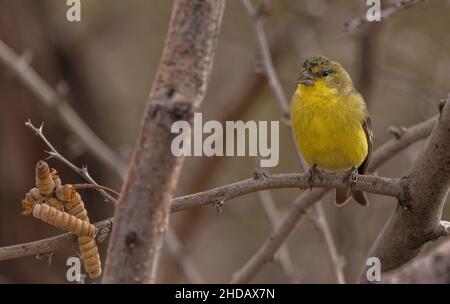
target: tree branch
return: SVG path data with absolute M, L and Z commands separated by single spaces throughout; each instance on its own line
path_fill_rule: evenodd
M 295 272 L 295 267 L 290 255 L 289 248 L 285 242 L 280 248 L 278 252 L 279 253 L 275 255 L 275 259 L 281 267 L 286 276 L 290 279 L 290 281 L 295 283 L 298 279 L 298 275 L 296 271 Z M 268 191 L 258 191 L 259 198 L 268 217 L 272 225 L 272 229 L 276 229 L 281 219 L 281 215 L 277 208 L 274 200 L 272 194 Z
M 327 248 L 327 252 L 332 265 L 334 274 L 336 278 L 337 284 L 345 284 L 345 279 L 343 267 L 343 263 L 342 259 L 339 255 L 327 220 L 323 209 L 322 202 L 320 201 L 314 205 L 314 210 L 315 214 L 312 215 L 314 223 L 316 227 L 320 232 L 325 242 Z
M 440 108 L 441 112 L 438 120 L 422 152 L 417 158 L 408 174 L 403 178 L 401 183 L 405 193 L 404 201 L 399 201 L 408 207 L 407 209 L 397 208 L 377 239 L 369 255 L 371 257 L 378 257 L 381 262 L 381 268 L 383 272 L 392 270 L 406 263 L 417 255 L 425 243 L 448 234 L 447 228 L 441 224 L 441 215 L 450 184 L 450 103 L 448 99 L 443 101 Z
M 413 260 L 397 270 L 386 273 L 382 278 L 381 283 L 392 284 L 399 284 L 397 283 L 406 284 L 420 283 L 433 284 L 450 284 L 450 241 L 446 241 L 446 242 L 424 256 Z
M 225 4 L 224 0 L 195 1 L 185 0 L 176 0 L 174 5 L 165 46 L 143 119 L 140 133 L 131 164 L 130 169 L 115 211 L 115 221 L 107 256 L 103 283 L 142 283 L 153 282 L 157 260 L 168 221 L 171 198 L 179 177 L 179 173 L 183 163 L 183 158 L 174 156 L 171 151 L 172 134 L 171 127 L 174 122 L 180 120 L 191 121 L 194 110 L 199 109 L 204 98 L 213 60 L 217 39 Z
M 261 52 L 262 62 L 271 90 L 273 91 L 278 102 L 284 118 L 290 118 L 289 109 L 289 103 L 287 99 L 278 77 L 275 70 L 270 52 L 270 49 L 264 29 L 264 19 L 262 15 L 253 6 L 250 0 L 241 0 L 253 20 L 253 23 L 255 30 L 259 46 Z
M 25 124 L 25 125 L 33 131 L 35 135 L 40 137 L 45 144 L 49 147 L 50 151 L 47 152 L 50 156 L 60 161 L 82 177 L 91 184 L 99 187 L 99 185 L 90 175 L 86 166 L 80 168 L 76 166 L 57 151 L 47 138 L 45 136 L 43 132 L 43 124 L 38 128 L 33 125 L 29 119 Z M 96 190 L 108 201 L 115 203 L 118 201 L 103 189 L 97 188 Z
M 174 199 L 172 205 L 172 213 L 180 210 L 199 206 L 214 203 L 222 204 L 230 199 L 247 194 L 263 190 L 287 188 L 295 188 L 306 189 L 310 188 L 310 184 L 308 180 L 308 174 L 298 174 L 289 173 L 285 174 L 277 174 L 262 176 L 248 179 L 202 192 Z M 389 178 L 367 175 L 359 175 L 357 181 L 352 185 L 352 189 L 367 192 L 396 197 L 402 197 L 402 189 L 400 186 L 400 179 L 394 178 Z M 341 187 L 345 183 L 346 177 L 346 173 L 335 173 L 321 172 L 320 177 L 316 179 L 311 183 L 312 187 L 317 187 L 334 188 Z
M 395 14 L 401 10 L 412 7 L 425 1 L 423 0 L 398 0 L 392 4 L 381 10 L 380 14 L 382 20 L 386 19 Z M 345 23 L 345 30 L 348 32 L 353 32 L 369 22 L 365 13 L 363 15 L 357 18 L 351 20 Z

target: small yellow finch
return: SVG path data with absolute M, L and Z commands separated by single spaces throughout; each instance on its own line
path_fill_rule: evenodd
M 373 137 L 371 127 L 371 123 L 364 99 L 355 89 L 349 75 L 339 63 L 323 56 L 317 56 L 307 59 L 303 64 L 298 81 L 298 86 L 292 98 L 290 109 L 294 135 L 299 149 L 306 161 L 312 167 L 309 171 L 310 178 L 314 179 L 314 175 L 317 171 L 316 166 L 331 172 L 348 172 L 348 180 L 356 178 L 356 173 L 364 174 L 368 166 L 371 154 Z M 341 206 L 347 202 L 351 196 L 361 205 L 368 206 L 368 201 L 366 196 L 363 192 L 351 190 L 351 183 L 336 189 L 336 205 Z

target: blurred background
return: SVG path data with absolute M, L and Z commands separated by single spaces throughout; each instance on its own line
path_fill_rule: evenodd
M 33 55 L 32 67 L 54 88 L 64 80 L 68 87 L 67 98 L 74 109 L 95 132 L 125 160 L 129 160 L 136 140 L 142 114 L 163 47 L 173 1 L 161 0 L 82 0 L 82 22 L 69 23 L 66 19 L 66 0 L 0 0 L 0 39 L 20 54 L 29 50 Z M 401 11 L 388 19 L 350 33 L 344 30 L 345 22 L 366 13 L 365 0 L 273 0 L 265 25 L 275 66 L 287 96 L 291 96 L 296 86 L 295 80 L 304 58 L 316 54 L 323 54 L 341 62 L 350 74 L 368 104 L 375 136 L 375 149 L 393 136 L 386 131 L 389 126 L 409 126 L 437 114 L 437 101 L 450 92 L 450 0 L 428 1 Z M 101 184 L 120 190 L 121 180 L 88 152 L 64 126 L 54 109 L 44 106 L 4 65 L 0 65 L 0 247 L 46 238 L 61 233 L 41 222 L 21 215 L 21 200 L 34 183 L 34 166 L 37 161 L 46 157 L 47 148 L 23 123 L 29 118 L 37 125 L 44 121 L 46 135 L 58 150 L 77 165 L 88 164 L 90 174 Z M 213 283 L 228 282 L 234 272 L 244 264 L 268 237 L 272 226 L 256 193 L 228 201 L 220 214 L 211 206 L 171 214 L 170 225 L 198 272 L 197 280 Z M 252 22 L 240 0 L 228 0 L 210 82 L 203 108 L 203 120 L 281 120 L 281 113 L 262 73 L 258 46 Z M 338 251 L 345 265 L 344 269 L 347 282 L 355 282 L 370 247 L 396 205 L 393 199 L 369 194 L 370 208 L 362 208 L 353 202 L 340 209 L 334 207 L 332 194 L 323 198 L 323 205 Z M 252 282 L 287 283 L 332 283 L 336 281 L 323 238 L 310 220 L 304 217 L 287 242 L 292 268 L 288 275 L 277 262 L 267 264 Z M 255 168 L 255 159 L 247 157 L 192 157 L 186 159 L 176 195 L 189 194 L 251 177 Z M 0 262 L 0 283 L 66 283 L 66 258 L 78 254 L 75 247 L 41 257 L 29 257 Z M 280 123 L 280 163 L 271 173 L 300 172 L 301 168 L 289 129 Z M 375 174 L 392 177 L 405 174 L 423 145 L 423 141 L 412 145 L 380 168 Z M 192 282 L 192 278 L 183 273 L 172 253 L 165 247 L 160 260 L 159 282 Z M 84 190 L 82 194 L 93 222 L 113 216 L 113 207 L 95 192 Z M 300 193 L 298 189 L 271 191 L 280 213 L 286 211 Z M 64 183 L 83 183 L 82 179 L 58 161 L 50 160 L 50 165 L 58 170 Z M 108 239 L 100 245 L 104 263 Z M 442 218 L 450 218 L 448 204 Z

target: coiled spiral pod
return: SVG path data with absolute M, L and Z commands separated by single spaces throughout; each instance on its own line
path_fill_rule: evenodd
M 50 170 L 48 164 L 44 161 L 40 160 L 36 165 L 35 173 L 36 185 L 42 195 L 46 196 L 52 193 L 52 192 L 54 188 L 54 183 L 52 175 L 50 174 Z
M 23 210 L 22 214 L 25 215 L 29 215 L 32 213 L 34 205 L 41 203 L 44 198 L 43 197 L 40 192 L 37 188 L 32 188 L 25 196 L 25 197 L 22 201 L 22 206 Z
M 96 227 L 88 222 L 77 218 L 76 217 L 65 212 L 60 211 L 53 207 L 51 207 L 45 203 L 37 204 L 33 207 L 33 211 L 32 213 L 34 217 L 66 231 L 70 232 L 78 236 L 85 236 L 94 237 L 96 233 Z
M 49 205 L 49 206 L 54 208 L 60 211 L 64 212 L 64 205 L 61 201 L 54 197 L 51 197 L 47 199 L 46 198 L 44 202 Z
M 54 184 L 54 188 L 56 189 L 57 187 L 61 186 L 62 182 L 60 178 L 57 170 L 53 168 L 51 168 L 50 171 L 50 173 L 52 177 Z
M 81 256 L 84 264 L 85 269 L 91 279 L 94 279 L 100 276 L 102 272 L 100 255 L 94 238 L 86 237 L 78 237 L 78 242 Z M 56 188 L 56 195 L 58 199 L 64 202 L 64 206 L 68 213 L 84 221 L 89 222 L 88 214 L 80 195 L 71 184 L 65 184 L 67 185 L 60 186 Z

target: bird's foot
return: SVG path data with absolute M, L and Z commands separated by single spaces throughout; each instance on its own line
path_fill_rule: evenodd
M 321 173 L 319 169 L 318 169 L 316 164 L 314 164 L 309 168 L 308 173 L 308 178 L 307 180 L 310 190 L 311 191 L 313 187 L 316 176 L 320 178 L 320 173 Z
M 356 183 L 358 173 L 357 168 L 353 167 L 349 170 L 349 171 L 345 173 L 345 176 L 343 180 L 344 184 L 351 186 Z

